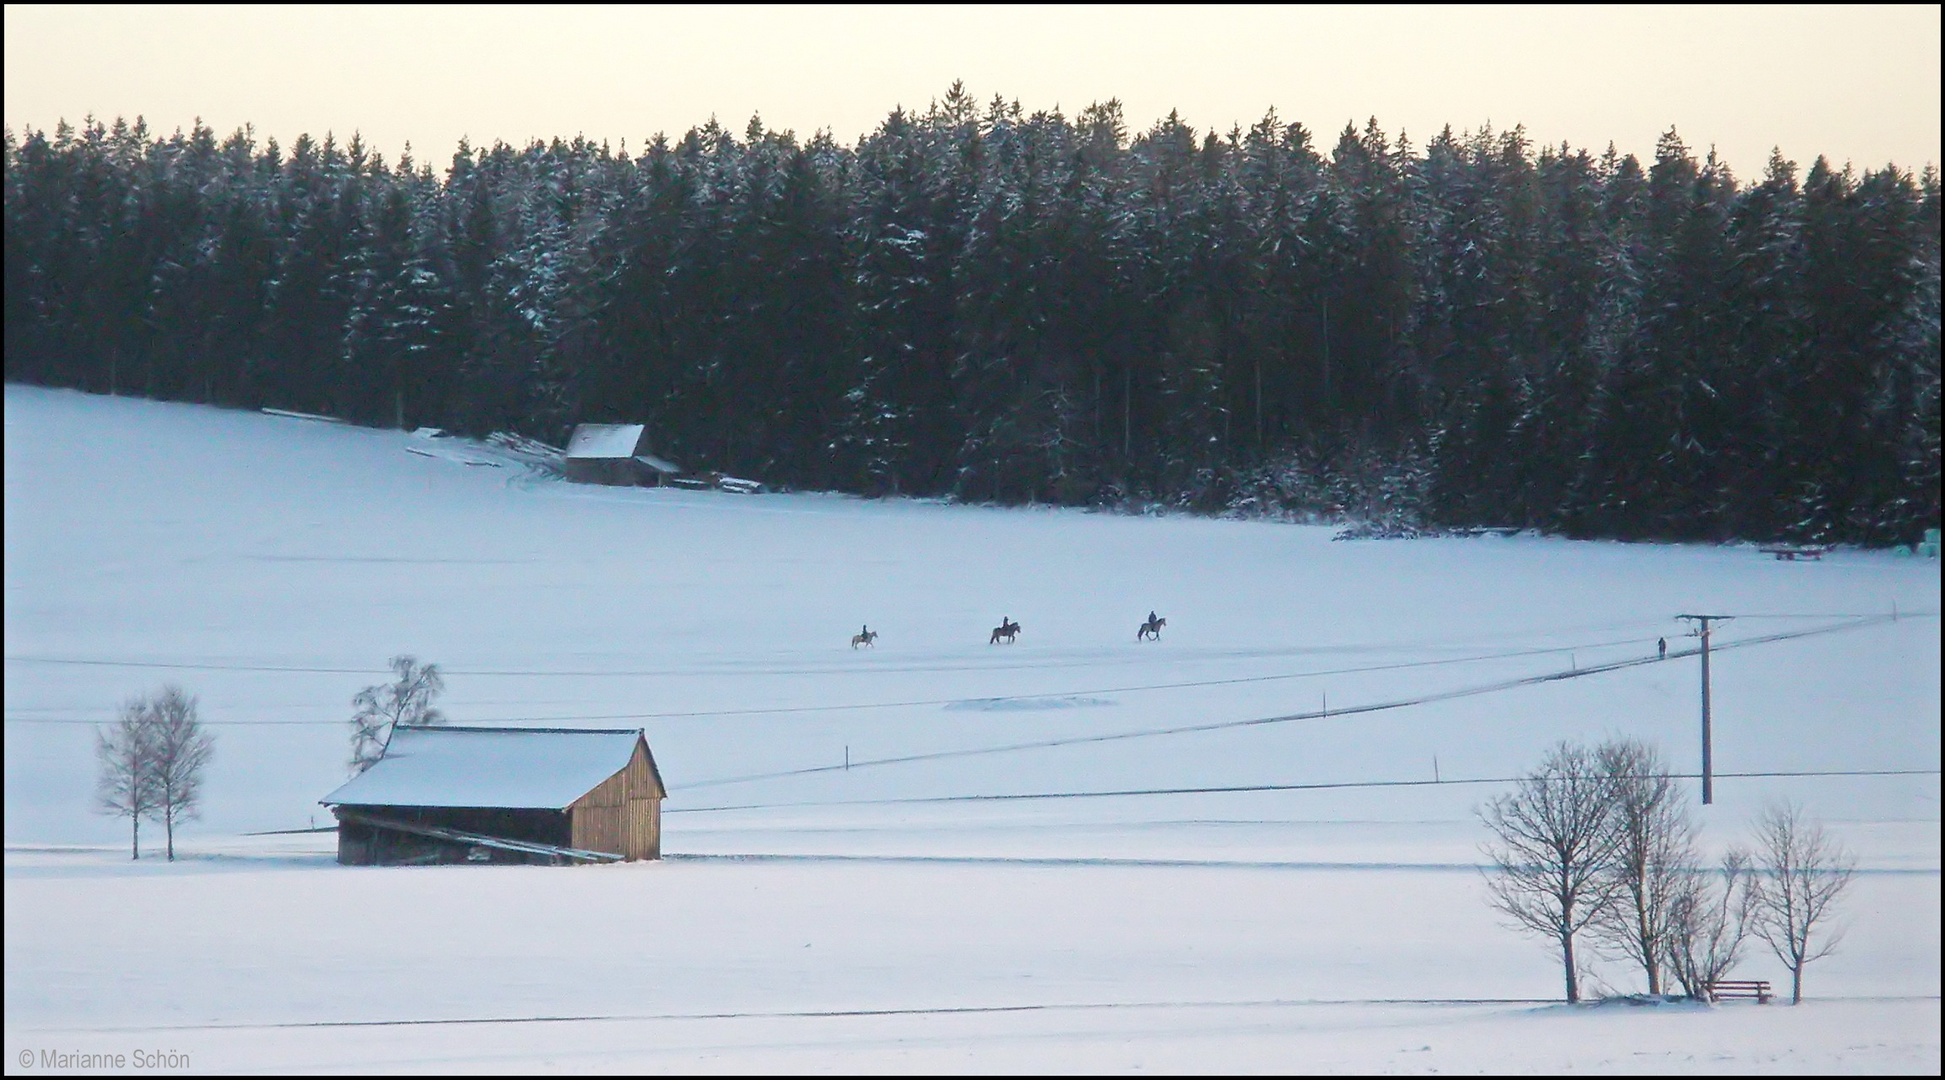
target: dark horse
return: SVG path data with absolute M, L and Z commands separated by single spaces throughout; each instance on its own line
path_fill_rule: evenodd
M 1159 641 L 1160 632 L 1167 622 L 1165 618 L 1153 616 L 1152 612 L 1149 620 L 1140 625 L 1137 632 L 1137 641 L 1147 638 Z
M 861 632 L 851 637 L 851 647 L 855 649 L 860 645 L 875 647 L 874 643 L 878 632 L 870 631 L 867 625 L 862 627 Z
M 993 630 L 989 639 L 989 645 L 999 643 L 1003 638 L 1008 644 L 1012 644 L 1021 630 L 1021 625 L 1003 616 L 1001 625 Z

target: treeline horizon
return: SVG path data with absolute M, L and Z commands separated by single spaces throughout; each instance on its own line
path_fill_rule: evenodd
M 243 128 L 222 140 L 203 124 L 162 138 L 121 120 L 5 135 L 5 373 L 7 380 L 222 405 L 321 412 L 372 425 L 519 432 L 559 444 L 575 422 L 645 422 L 664 457 L 786 488 L 1375 521 L 1386 527 L 1515 526 L 1585 537 L 1904 543 L 1938 522 L 1940 496 L 1940 226 L 1938 173 L 1772 161 L 1749 183 L 1666 132 L 1652 159 L 1529 143 L 1523 131 L 1441 132 L 1420 149 L 1370 123 L 1346 126 L 1328 151 L 1272 111 L 1251 128 L 1198 132 L 1174 114 L 1132 135 L 1115 100 L 1066 116 L 970 98 L 958 84 L 923 113 L 896 111 L 853 147 L 769 130 L 754 116 L 740 138 L 713 121 L 629 156 L 581 138 L 457 150 L 445 170 L 302 134 L 288 150 Z

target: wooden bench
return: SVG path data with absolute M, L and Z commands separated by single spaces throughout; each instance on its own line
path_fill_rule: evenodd
M 1759 1004 L 1767 1004 L 1772 997 L 1771 985 L 1768 981 L 1754 980 L 1719 980 L 1710 987 L 1710 1002 L 1719 1002 L 1726 999 L 1754 999 Z
M 1793 561 L 1799 558 L 1818 560 L 1832 549 L 1827 546 L 1777 546 L 1760 548 L 1763 553 L 1772 554 L 1775 559 Z

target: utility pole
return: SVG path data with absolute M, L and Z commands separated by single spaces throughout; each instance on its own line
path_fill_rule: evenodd
M 1708 806 L 1712 801 L 1711 700 L 1710 691 L 1710 620 L 1724 621 L 1734 617 L 1721 615 L 1700 615 L 1682 614 L 1678 618 L 1697 622 L 1700 628 L 1695 632 L 1700 638 L 1701 680 L 1701 753 L 1702 803 Z

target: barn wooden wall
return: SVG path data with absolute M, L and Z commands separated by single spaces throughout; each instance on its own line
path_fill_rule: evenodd
M 619 853 L 629 860 L 660 858 L 659 811 L 664 794 L 651 766 L 645 744 L 639 740 L 629 765 L 571 805 L 572 847 L 584 850 Z

